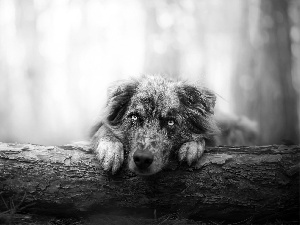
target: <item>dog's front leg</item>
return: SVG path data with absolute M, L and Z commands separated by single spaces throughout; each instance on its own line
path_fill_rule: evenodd
M 112 171 L 112 174 L 115 174 L 118 169 L 120 168 L 123 163 L 124 159 L 124 152 L 123 145 L 108 128 L 103 124 L 94 135 L 92 138 L 92 143 L 94 152 L 95 152 L 98 159 L 102 168 L 106 171 Z
M 189 166 L 194 162 L 198 160 L 202 155 L 205 149 L 205 143 L 204 139 L 202 139 L 198 141 L 194 141 L 188 142 L 183 144 L 179 150 L 178 154 L 179 158 L 179 161 L 183 161 L 186 160 Z

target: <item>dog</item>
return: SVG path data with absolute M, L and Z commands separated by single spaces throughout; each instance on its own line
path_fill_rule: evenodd
M 202 156 L 206 144 L 213 142 L 215 136 L 219 131 L 213 117 L 216 98 L 213 92 L 205 88 L 200 88 L 182 81 L 175 80 L 161 76 L 151 75 L 145 75 L 140 78 L 119 82 L 108 89 L 108 100 L 102 117 L 94 127 L 91 133 L 91 141 L 93 150 L 97 157 L 102 168 L 106 171 L 111 171 L 113 175 L 119 170 L 125 161 L 130 171 L 138 175 L 152 175 L 158 173 L 168 164 L 170 157 L 177 157 L 180 162 L 185 161 L 190 166 Z
M 215 114 L 215 120 L 217 125 L 222 132 L 216 137 L 215 141 L 216 145 L 240 146 L 252 146 L 258 144 L 259 134 L 258 123 L 254 120 L 252 120 L 245 116 L 244 115 L 240 116 L 233 114 L 228 114 L 218 111 Z

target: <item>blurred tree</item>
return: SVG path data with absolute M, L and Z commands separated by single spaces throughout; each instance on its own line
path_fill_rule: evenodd
M 168 74 L 176 77 L 179 75 L 180 67 L 180 57 L 181 53 L 179 44 L 177 38 L 178 35 L 176 34 L 177 30 L 176 12 L 179 6 L 177 2 L 163 1 L 145 1 L 144 4 L 145 10 L 147 11 L 146 16 L 146 32 L 145 59 L 144 70 L 146 73 L 150 73 L 154 74 L 158 72 L 164 74 Z
M 93 122 L 106 98 L 106 88 L 111 81 L 142 73 L 167 73 L 175 77 L 179 76 L 197 84 L 208 86 L 221 96 L 216 107 L 225 112 L 245 115 L 259 122 L 261 130 L 261 143 L 277 143 L 284 139 L 299 142 L 299 119 L 297 115 L 297 100 L 300 88 L 300 24 L 299 20 L 300 0 L 256 0 L 242 1 L 202 0 L 181 1 L 160 0 L 148 1 L 130 0 L 123 3 L 117 0 L 109 1 L 67 1 L 53 0 L 37 1 L 33 0 L 23 1 L 1 0 L 0 6 L 0 140 L 38 143 L 43 144 L 59 144 L 86 138 L 86 131 Z M 298 102 L 298 114 L 300 109 Z
M 265 0 L 257 2 L 259 6 L 258 10 L 255 15 L 255 10 L 251 11 L 251 8 L 254 1 L 244 3 L 245 18 L 243 18 L 242 27 L 240 38 L 240 45 L 242 49 L 238 55 L 237 69 L 232 81 L 236 84 L 234 86 L 235 109 L 240 114 L 244 114 L 258 121 L 260 129 L 260 139 L 259 144 L 281 143 L 285 139 L 299 144 L 299 119 L 297 111 L 298 96 L 293 85 L 291 69 L 292 65 L 289 15 L 288 16 L 289 0 Z M 256 32 L 256 35 L 252 36 L 251 32 Z M 253 19 L 257 15 L 257 20 Z

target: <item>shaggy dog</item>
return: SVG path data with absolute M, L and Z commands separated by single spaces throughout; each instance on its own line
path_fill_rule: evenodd
M 125 159 L 130 170 L 139 175 L 151 175 L 156 173 L 163 169 L 167 164 L 170 157 L 177 155 L 179 161 L 185 161 L 190 165 L 201 157 L 205 148 L 205 143 L 212 141 L 215 134 L 218 133 L 218 129 L 213 118 L 213 110 L 215 103 L 215 95 L 210 91 L 204 88 L 200 88 L 178 81 L 167 79 L 160 76 L 144 76 L 137 80 L 122 81 L 109 89 L 108 100 L 103 118 L 100 121 L 94 128 L 92 132 L 92 146 L 103 169 L 115 173 L 122 165 Z

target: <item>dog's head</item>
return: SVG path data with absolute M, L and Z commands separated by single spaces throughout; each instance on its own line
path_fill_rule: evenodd
M 181 145 L 190 141 L 203 139 L 210 140 L 218 130 L 212 118 L 213 110 L 215 102 L 215 95 L 207 89 L 203 89 L 180 82 L 165 79 L 159 76 L 145 76 L 139 80 L 135 80 L 128 82 L 124 82 L 111 89 L 107 108 L 106 122 L 114 133 L 122 142 L 125 147 L 125 154 L 128 158 L 128 165 L 130 170 L 141 175 L 151 175 L 161 170 L 168 162 L 171 155 L 176 154 Z

